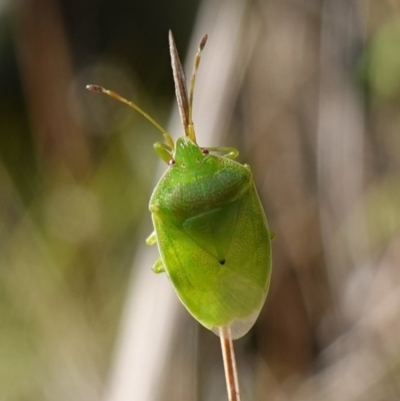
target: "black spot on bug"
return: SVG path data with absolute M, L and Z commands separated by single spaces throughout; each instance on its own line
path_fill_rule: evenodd
M 226 264 L 225 263 L 225 259 L 221 260 L 218 262 L 222 265 Z

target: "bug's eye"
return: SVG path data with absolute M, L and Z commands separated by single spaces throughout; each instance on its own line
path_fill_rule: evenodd
M 209 150 L 205 148 L 201 148 L 202 153 L 205 154 L 209 154 Z
M 172 166 L 173 165 L 176 163 L 174 159 L 173 158 L 168 161 L 168 165 Z

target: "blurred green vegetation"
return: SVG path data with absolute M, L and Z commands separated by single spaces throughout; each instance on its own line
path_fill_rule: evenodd
M 119 321 L 137 241 L 143 241 L 143 223 L 150 229 L 150 216 L 146 212 L 157 161 L 151 145 L 161 137 L 156 130 L 132 111 L 85 91 L 85 84 L 94 83 L 112 86 L 123 75 L 122 93 L 133 98 L 165 126 L 173 93 L 168 57 L 167 34 L 169 27 L 174 27 L 182 49 L 186 46 L 196 9 L 195 3 L 120 1 L 115 3 L 107 1 L 25 1 L 18 4 L 2 3 L 0 27 L 0 334 L 0 398 L 6 400 L 60 400 L 59 388 L 75 385 L 77 394 L 104 381 Z M 75 377 L 76 384 L 62 383 L 64 377 Z M 93 383 L 79 383 L 79 376 L 92 378 Z M 74 132 L 64 132 L 65 127 L 75 127 Z

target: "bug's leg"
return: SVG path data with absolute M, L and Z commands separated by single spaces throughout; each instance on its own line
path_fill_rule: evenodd
M 152 268 L 152 271 L 157 274 L 165 272 L 165 268 L 160 257 L 159 256 L 155 262 Z
M 157 241 L 156 233 L 154 230 L 146 239 L 146 244 L 152 246 L 150 245 L 154 245 Z
M 167 163 L 172 159 L 172 149 L 167 144 L 160 142 L 156 142 L 153 146 L 158 155 L 162 158 L 161 159 Z
M 270 239 L 271 241 L 275 239 L 276 235 L 274 231 L 270 230 L 269 229 L 269 233 Z
M 159 256 L 152 267 L 153 272 L 158 274 L 159 273 L 165 272 L 165 270 L 164 266 L 160 257 Z M 146 244 L 148 245 L 152 245 L 156 243 L 157 241 L 156 233 L 157 232 L 153 231 L 146 240 Z
M 227 158 L 230 159 L 234 159 L 239 155 L 239 151 L 235 148 L 229 147 L 207 147 L 209 148 L 205 148 L 211 152 L 223 153 L 222 154 L 222 156 Z

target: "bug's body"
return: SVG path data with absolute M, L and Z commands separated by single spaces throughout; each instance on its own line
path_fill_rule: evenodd
M 154 146 L 157 153 L 169 166 L 153 192 L 149 205 L 155 230 L 146 241 L 150 245 L 157 242 L 160 254 L 152 269 L 156 272 L 166 272 L 171 280 L 177 294 L 190 313 L 203 325 L 221 335 L 221 339 L 242 337 L 252 326 L 262 307 L 268 291 L 271 271 L 271 233 L 248 165 L 242 165 L 232 160 L 239 154 L 234 148 L 201 148 L 197 145 L 192 116 L 192 105 L 194 85 L 201 52 L 207 40 L 207 34 L 202 38 L 195 60 L 189 95 L 186 89 L 185 78 L 171 31 L 169 37 L 172 67 L 179 110 L 185 135 L 175 142 L 165 130 L 138 106 L 114 92 L 95 85 L 88 85 L 89 90 L 106 94 L 129 105 L 143 115 L 163 133 L 166 143 L 157 142 Z
M 149 207 L 151 212 L 162 264 L 173 284 L 177 294 L 190 313 L 201 323 L 209 329 L 230 325 L 234 339 L 240 337 L 250 329 L 257 317 L 264 302 L 268 290 L 271 264 L 270 236 L 264 212 L 254 185 L 250 169 L 226 157 L 203 153 L 201 149 L 188 137 L 178 139 L 173 157 L 175 163 L 168 168 L 155 189 L 151 198 Z

